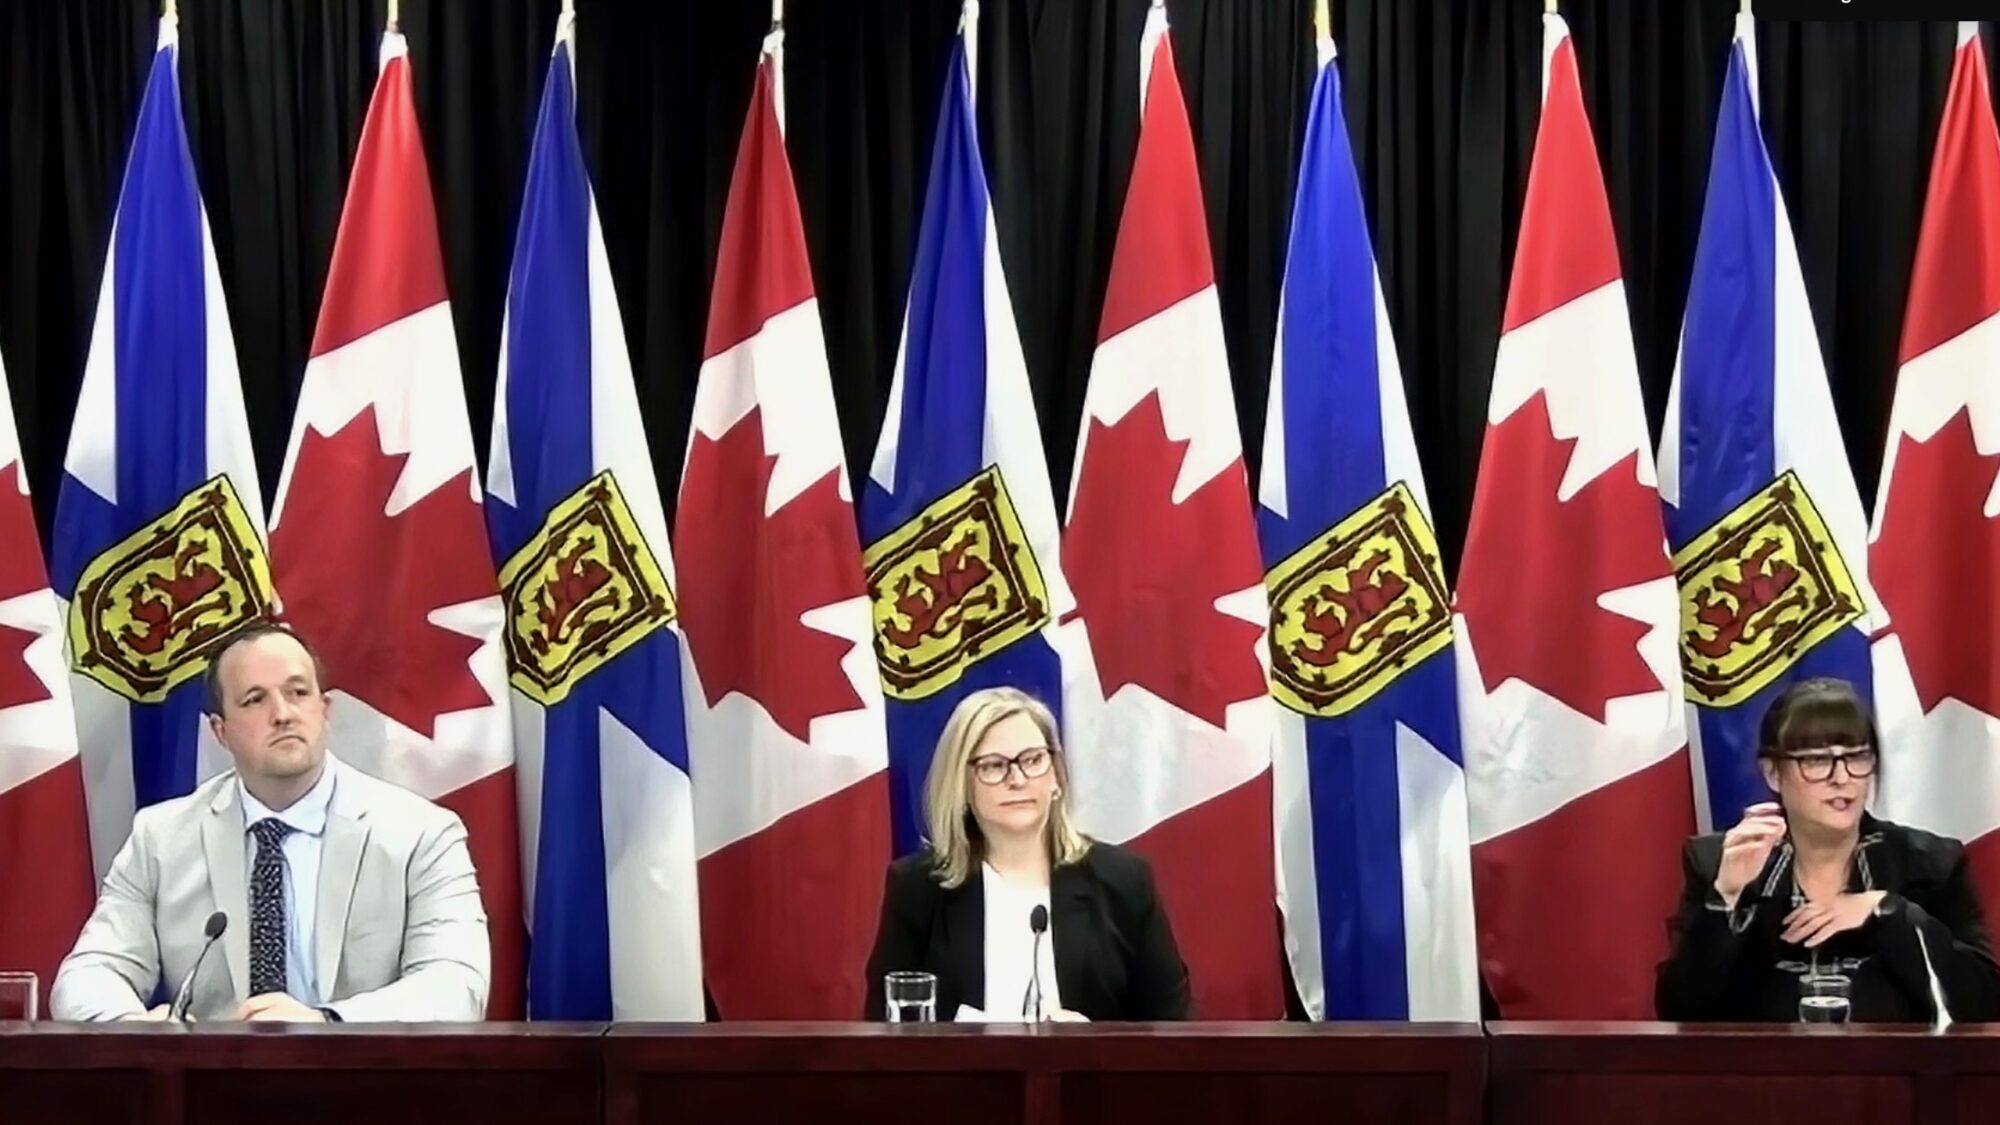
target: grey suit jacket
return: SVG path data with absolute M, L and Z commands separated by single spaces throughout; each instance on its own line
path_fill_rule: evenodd
M 327 768 L 339 770 L 323 842 L 315 926 L 315 970 L 327 1003 L 345 1021 L 483 1020 L 490 975 L 489 937 L 465 830 L 458 816 L 410 792 L 340 763 L 330 754 Z M 158 985 L 171 997 L 202 950 L 206 920 L 217 909 L 229 915 L 228 929 L 195 978 L 190 1012 L 198 1019 L 224 1019 L 249 994 L 249 933 L 243 814 L 236 774 L 231 770 L 199 786 L 192 794 L 142 809 L 106 876 L 94 911 L 58 972 L 50 996 L 51 1015 L 60 1020 L 110 1020 L 143 1011 Z

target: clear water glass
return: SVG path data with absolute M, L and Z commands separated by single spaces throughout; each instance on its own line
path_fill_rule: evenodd
M 1799 1005 L 1799 1020 L 1806 1023 L 1844 1023 L 1849 1021 L 1851 1009 L 1850 982 L 1846 976 L 1835 974 L 1819 974 L 1802 978 Z
M 885 974 L 886 1015 L 889 1022 L 935 1022 L 937 981 L 933 973 L 919 971 L 899 971 Z
M 38 1017 L 39 982 L 37 974 L 32 972 L 0 971 L 0 1022 L 9 1021 L 34 1022 Z

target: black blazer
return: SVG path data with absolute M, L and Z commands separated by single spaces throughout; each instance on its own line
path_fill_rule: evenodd
M 1136 852 L 1095 841 L 1081 861 L 1053 869 L 1050 891 L 1052 954 L 1062 1006 L 1095 1021 L 1179 1020 L 1189 1018 L 1189 980 L 1147 864 Z M 888 971 L 929 971 L 938 978 L 937 1017 L 949 1021 L 963 1002 L 1003 1019 L 1015 1016 L 1020 999 L 985 997 L 983 881 L 977 868 L 961 887 L 946 889 L 936 881 L 934 856 L 927 850 L 894 862 L 889 868 L 880 923 L 865 982 L 867 1019 L 884 1017 L 883 978 Z
M 1929 979 L 1933 971 L 1954 1023 L 2000 1020 L 2000 963 L 1996 963 L 1978 902 L 1969 883 L 1963 845 L 1949 838 L 1864 816 L 1859 844 L 1850 872 L 1850 891 L 1887 891 L 1877 915 L 1859 929 L 1839 934 L 1819 947 L 1820 966 L 1837 968 L 1851 977 L 1852 1020 L 1929 1023 L 1936 1015 Z M 1799 981 L 1812 952 L 1780 940 L 1783 918 L 1794 908 L 1790 844 L 1781 843 L 1732 910 L 1725 910 L 1713 884 L 1721 860 L 1721 833 L 1690 839 L 1683 852 L 1684 890 L 1678 913 L 1670 925 L 1671 951 L 1657 975 L 1655 1004 L 1660 1019 L 1682 1021 L 1796 1021 Z

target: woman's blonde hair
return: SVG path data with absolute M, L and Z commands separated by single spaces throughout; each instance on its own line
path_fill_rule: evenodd
M 1072 825 L 1060 794 L 1069 788 L 1067 764 L 1060 745 L 1055 718 L 1044 704 L 1022 691 L 1008 686 L 973 691 L 956 706 L 942 732 L 927 775 L 925 809 L 929 842 L 936 861 L 935 876 L 944 887 L 957 888 L 967 880 L 985 856 L 985 842 L 972 811 L 970 755 L 991 728 L 1014 715 L 1026 715 L 1037 725 L 1051 753 L 1058 796 L 1051 803 L 1044 833 L 1052 868 L 1081 860 L 1091 842 Z

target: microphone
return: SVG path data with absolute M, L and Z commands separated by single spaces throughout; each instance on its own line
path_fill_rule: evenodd
M 169 1020 L 188 1023 L 188 1012 L 192 1002 L 192 987 L 196 976 L 207 954 L 226 930 L 228 921 L 226 913 L 218 910 L 210 915 L 204 927 L 205 943 L 188 973 L 181 983 L 169 1011 Z
M 1023 1018 L 1038 1021 L 1042 1018 L 1042 991 L 1039 980 L 1039 946 L 1048 928 L 1049 918 L 1047 907 L 1038 903 L 1031 912 L 1029 923 L 1033 938 L 1031 953 L 1031 976 L 1023 998 L 1022 1011 Z

